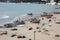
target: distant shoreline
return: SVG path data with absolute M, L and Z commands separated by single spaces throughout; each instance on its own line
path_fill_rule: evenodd
M 46 4 L 51 5 L 55 5 L 55 2 L 49 3 L 44 3 L 34 2 L 30 3 L 32 2 L 22 2 L 18 3 L 10 2 L 0 2 L 1 3 L 8 3 L 19 4 L 25 4 L 23 3 L 32 4 Z M 60 3 L 57 4 L 60 5 Z

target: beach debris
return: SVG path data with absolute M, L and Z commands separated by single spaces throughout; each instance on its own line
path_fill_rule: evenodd
M 49 30 L 48 30 L 45 28 L 43 28 L 44 31 L 43 32 L 44 34 L 49 35 L 50 35 Z
M 17 38 L 26 38 L 26 36 L 17 36 Z
M 7 31 L 4 31 L 0 30 L 0 35 L 7 35 Z
M 22 38 L 26 38 L 26 36 L 22 36 Z
M 39 29 L 41 27 L 36 27 L 36 29 Z
M 54 21 L 56 21 L 55 19 Z
M 12 36 L 11 34 L 11 37 L 15 37 L 16 35 L 17 34 L 13 34 Z
M 50 24 L 47 26 L 51 27 L 53 25 Z
M 34 15 L 31 13 L 26 14 L 32 17 Z
M 26 23 L 22 20 L 21 21 L 17 20 L 18 21 L 14 21 L 15 26 L 16 25 L 21 25 Z
M 51 27 L 53 25 L 50 23 L 42 23 L 42 26 L 47 27 Z
M 28 29 L 30 30 L 34 29 L 32 28 L 32 27 Z
M 50 31 L 45 28 L 43 28 L 44 32 L 47 32 Z
M 25 22 L 23 21 L 21 21 L 20 24 L 25 24 Z
M 7 31 L 3 32 L 5 33 L 1 33 L 7 35 Z
M 4 26 L 0 26 L 0 28 L 4 28 Z
M 56 22 L 56 24 L 60 24 L 60 22 Z
M 60 12 L 54 12 L 54 14 L 60 14 Z
M 15 28 L 11 29 L 13 31 L 19 30 Z
M 22 36 L 17 36 L 17 38 L 22 38 Z
M 24 27 L 26 25 L 16 25 L 19 27 Z
M 52 19 L 56 19 L 56 17 L 52 17 Z
M 40 32 L 41 32 L 41 30 L 37 31 Z
M 42 14 L 41 17 L 52 17 L 54 15 L 46 14 Z
M 46 17 L 47 19 L 52 18 L 53 15 L 51 14 L 47 14 L 49 13 L 43 12 L 45 13 L 40 16 L 42 17 Z
M 47 12 L 43 12 L 43 15 L 48 15 L 48 13 Z
M 41 19 L 44 20 L 44 18 Z
M 38 18 L 32 18 L 31 17 L 30 22 L 35 23 L 40 23 L 40 19 Z
M 48 21 L 51 22 L 51 19 Z
M 4 24 L 4 27 L 9 28 L 14 27 L 14 24 L 12 23 L 7 23 L 9 24 Z
M 47 28 L 45 31 L 46 32 L 48 32 Z
M 55 37 L 60 37 L 60 35 L 55 35 Z
M 45 23 L 43 23 L 42 26 L 45 26 Z
M 45 32 L 46 35 L 50 35 L 50 34 Z
M 48 16 L 46 17 L 47 19 L 52 18 L 52 16 Z
M 23 18 L 17 17 L 15 21 L 12 22 L 16 25 L 21 25 L 25 24 L 25 21 L 23 20 L 21 19 Z
M 32 13 L 28 13 L 27 15 L 32 15 Z
M 46 28 L 43 28 L 43 30 L 48 31 Z

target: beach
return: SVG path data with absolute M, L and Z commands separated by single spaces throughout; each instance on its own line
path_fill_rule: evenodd
M 8 28 L 0 28 L 0 30 L 4 30 L 7 31 L 7 35 L 0 35 L 0 40 L 30 40 L 28 39 L 33 40 L 60 40 L 60 37 L 56 37 L 55 35 L 60 35 L 60 30 L 59 32 L 60 28 L 60 24 L 59 24 L 55 22 L 60 22 L 60 17 L 59 19 L 60 15 L 60 14 L 55 14 L 52 12 L 48 13 L 51 14 L 53 14 L 52 18 L 43 17 L 39 16 L 35 16 L 38 17 L 40 19 L 40 23 L 33 23 L 29 21 L 25 21 L 25 24 L 22 26 L 17 25 L 16 27 Z M 16 37 L 19 36 L 19 35 L 23 35 L 27 37 L 25 38 L 18 38 Z M 19 29 L 15 31 L 10 30 L 13 28 Z M 12 34 L 15 34 L 18 35 L 14 37 L 11 37 Z M 29 18 L 31 16 L 26 16 L 22 18 L 27 18 L 28 17 Z M 29 30 L 29 28 L 31 28 L 32 26 L 32 30 Z M 34 14 L 33 16 L 35 17 Z M 42 19 L 43 18 L 45 19 Z M 52 21 L 49 21 L 50 20 Z M 45 25 L 42 25 L 43 24 Z M 37 27 L 38 27 L 38 28 L 37 29 Z
M 55 5 L 55 3 L 48 3 L 44 4 L 32 3 L 2 3 L 4 2 L 0 3 L 0 26 L 4 26 L 1 28 L 0 29 L 0 40 L 60 40 L 60 30 L 59 32 L 60 28 L 60 5 L 59 7 L 60 3 L 57 4 L 59 5 Z
M 30 3 L 7 3 L 3 2 L 5 3 L 1 2 L 0 3 L 0 23 L 1 25 L 7 22 L 8 21 L 9 23 L 9 21 L 14 19 L 15 17 L 23 15 L 30 13 L 34 13 L 38 12 L 36 13 L 41 12 L 54 12 L 56 10 L 55 7 L 58 8 L 60 8 L 60 6 L 56 5 L 43 4 Z M 57 10 L 58 10 L 58 9 L 57 8 Z

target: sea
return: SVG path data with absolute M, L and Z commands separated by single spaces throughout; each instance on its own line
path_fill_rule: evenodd
M 28 3 L 0 3 L 0 25 L 10 21 L 14 19 L 15 17 L 23 15 L 29 13 L 42 12 L 53 12 L 57 10 L 55 9 L 60 7 L 60 6 L 56 5 L 52 5 L 44 4 L 40 4 Z

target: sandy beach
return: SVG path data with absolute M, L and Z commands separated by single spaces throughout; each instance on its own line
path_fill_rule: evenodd
M 10 28 L 0 28 L 0 30 L 4 30 L 7 31 L 8 34 L 6 35 L 0 35 L 0 40 L 30 40 L 28 39 L 35 40 L 60 40 L 60 37 L 55 37 L 55 35 L 60 35 L 60 30 L 59 32 L 60 28 L 60 24 L 56 24 L 56 22 L 60 21 L 60 14 L 54 14 L 54 12 L 52 18 L 50 18 L 51 20 L 51 22 L 48 21 L 50 20 L 45 17 L 42 17 L 38 16 L 39 20 L 40 18 L 40 23 L 39 24 L 37 23 L 32 23 L 28 21 L 25 21 L 25 23 L 23 27 L 21 26 L 14 27 Z M 16 37 L 19 36 L 20 35 L 25 35 L 27 37 L 25 38 L 18 38 Z M 15 31 L 10 30 L 13 28 L 19 29 Z M 14 37 L 11 37 L 12 34 L 16 34 L 17 36 Z M 28 29 L 32 27 L 32 28 L 34 29 L 30 30 Z M 45 23 L 45 25 L 44 26 L 41 24 Z M 41 19 L 44 18 L 44 20 Z M 39 27 L 39 29 L 36 28 Z M 44 31 L 47 30 L 49 31 Z M 49 25 L 50 25 L 50 26 L 49 27 Z M 35 32 L 35 33 L 34 34 L 34 32 Z

